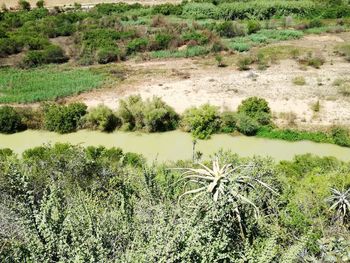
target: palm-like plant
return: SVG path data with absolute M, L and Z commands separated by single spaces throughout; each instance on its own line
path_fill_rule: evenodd
M 343 223 L 345 219 L 350 217 L 350 188 L 346 190 L 342 191 L 339 190 L 335 188 L 331 188 L 331 191 L 332 195 L 328 198 L 327 199 L 331 204 L 330 210 L 335 210 L 336 212 L 336 219 L 338 219 Z
M 255 177 L 246 175 L 240 170 L 249 169 L 253 169 L 255 164 L 242 165 L 234 167 L 230 164 L 225 164 L 220 167 L 219 158 L 213 159 L 212 168 L 210 168 L 200 163 L 201 168 L 186 168 L 182 179 L 188 180 L 185 184 L 192 183 L 200 185 L 198 188 L 187 191 L 179 197 L 180 201 L 184 196 L 194 194 L 192 202 L 201 196 L 207 193 L 212 197 L 213 201 L 218 201 L 223 196 L 228 197 L 228 200 L 234 204 L 234 211 L 238 220 L 241 230 L 242 237 L 244 238 L 243 230 L 239 208 L 241 203 L 245 203 L 251 205 L 254 209 L 256 217 L 258 216 L 258 207 L 245 195 L 247 188 L 254 189 L 254 182 L 259 184 L 271 191 L 276 193 L 270 186 Z

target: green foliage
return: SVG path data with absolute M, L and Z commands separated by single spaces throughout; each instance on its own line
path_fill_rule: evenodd
M 159 98 L 154 96 L 151 100 L 142 101 L 142 98 L 139 96 L 131 96 L 126 99 L 119 102 L 119 106 L 117 114 L 121 119 L 123 124 L 122 129 L 130 131 L 139 130 L 143 130 L 149 132 L 165 131 L 172 130 L 176 129 L 179 117 L 174 110 Z
M 155 14 L 159 14 L 168 16 L 169 15 L 181 15 L 182 13 L 182 5 L 178 5 L 167 3 L 163 4 L 154 5 L 152 8 L 152 13 Z
M 182 117 L 181 125 L 184 130 L 192 133 L 193 137 L 201 139 L 206 139 L 210 138 L 210 135 L 216 132 L 220 129 L 220 116 L 217 107 L 205 104 L 198 108 L 193 108 L 187 109 L 184 113 Z
M 239 132 L 245 135 L 250 136 L 256 135 L 260 127 L 260 125 L 257 120 L 249 116 L 244 114 L 240 114 L 238 118 L 238 123 L 237 128 Z
M 249 34 L 255 33 L 257 32 L 261 29 L 261 25 L 260 25 L 259 21 L 253 20 L 249 20 L 247 24 L 248 35 Z
M 249 66 L 253 63 L 253 61 L 251 57 L 247 55 L 245 55 L 240 57 L 239 57 L 236 64 L 237 64 L 239 70 L 249 70 Z
M 346 128 L 338 127 L 336 126 L 331 129 L 331 135 L 335 144 L 342 146 L 346 146 L 349 147 L 350 145 L 350 139 L 349 132 Z
M 118 48 L 115 47 L 111 48 L 104 48 L 99 50 L 97 54 L 97 57 L 98 63 L 102 64 L 106 64 L 111 62 L 115 62 L 119 60 L 120 54 L 120 52 Z
M 104 77 L 89 70 L 83 69 L 62 69 L 55 67 L 46 67 L 44 68 L 25 70 L 20 70 L 8 68 L 0 69 L 0 91 L 2 95 L 0 98 L 0 103 L 25 103 L 49 100 L 53 100 L 57 98 L 77 94 L 83 91 L 91 90 L 98 87 L 102 84 Z
M 87 106 L 81 103 L 73 103 L 66 106 L 62 106 L 54 104 L 48 104 L 44 106 L 44 128 L 50 131 L 54 131 L 60 133 L 67 133 L 76 131 L 77 128 L 82 117 L 86 114 Z
M 308 27 L 311 28 L 318 28 L 323 26 L 323 24 L 322 20 L 321 20 L 317 18 L 313 19 L 309 22 L 309 23 Z
M 116 117 L 112 110 L 107 107 L 103 105 L 100 105 L 90 110 L 89 110 L 88 114 L 84 116 L 83 120 L 84 124 L 84 127 L 105 132 L 110 132 L 114 131 L 116 127 L 120 124 L 120 120 Z
M 38 8 L 44 8 L 45 2 L 44 0 L 40 0 L 36 2 L 37 9 Z
M 217 24 L 216 26 L 216 30 L 219 34 L 220 36 L 224 37 L 233 38 L 231 37 L 243 36 L 246 34 L 244 26 L 236 22 L 229 21 L 225 21 L 225 22 Z
M 68 57 L 65 55 L 63 50 L 58 46 L 52 45 L 48 45 L 44 50 L 34 51 L 29 51 L 23 59 L 21 65 L 23 67 L 35 67 L 39 66 L 43 64 L 58 63 L 63 63 L 68 61 Z
M 23 129 L 22 120 L 21 122 L 21 117 L 16 111 L 14 108 L 7 106 L 4 106 L 0 107 L 0 132 L 3 133 L 14 133 Z
M 135 39 L 134 39 L 127 44 L 127 53 L 130 54 L 137 52 L 141 52 L 146 51 L 149 41 L 145 38 L 137 38 Z
M 19 0 L 18 3 L 19 6 L 21 10 L 28 11 L 30 11 L 31 7 L 30 3 L 24 0 Z
M 194 42 L 202 45 L 208 43 L 209 40 L 207 36 L 201 33 L 193 31 L 194 32 L 187 32 L 181 35 L 182 40 L 186 42 L 194 41 Z
M 234 132 L 237 128 L 239 117 L 237 113 L 228 111 L 226 111 L 221 114 L 221 131 L 225 133 L 230 133 Z
M 257 97 L 251 97 L 242 101 L 238 108 L 238 113 L 247 115 L 248 116 L 255 119 L 259 117 L 259 115 L 264 114 L 270 114 L 271 111 L 268 105 L 268 103 L 265 99 Z

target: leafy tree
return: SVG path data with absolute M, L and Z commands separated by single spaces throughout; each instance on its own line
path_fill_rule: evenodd
M 23 129 L 24 128 L 22 122 L 21 117 L 17 111 L 13 108 L 9 106 L 4 106 L 0 107 L 0 132 L 3 133 L 14 133 Z
M 184 130 L 192 133 L 195 138 L 204 139 L 209 139 L 210 135 L 216 132 L 220 129 L 220 116 L 217 107 L 205 104 L 198 108 L 191 108 L 185 111 L 182 118 L 181 124 Z

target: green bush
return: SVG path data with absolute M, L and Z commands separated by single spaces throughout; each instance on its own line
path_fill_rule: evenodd
M 21 10 L 24 10 L 28 11 L 32 8 L 31 7 L 30 3 L 24 0 L 19 0 L 18 3 L 19 6 Z
M 112 110 L 107 107 L 103 105 L 100 105 L 90 110 L 87 115 L 85 115 L 83 119 L 84 124 L 84 128 L 85 127 L 95 130 L 99 130 L 105 132 L 110 132 L 114 131 L 116 127 L 120 124 L 120 120 L 116 117 Z
M 127 45 L 127 53 L 130 54 L 137 52 L 141 52 L 146 51 L 148 44 L 148 40 L 145 38 L 138 38 L 131 40 Z
M 208 43 L 209 40 L 207 36 L 203 34 L 198 32 L 193 31 L 191 32 L 187 32 L 182 34 L 181 37 L 183 41 L 187 42 L 194 41 L 199 44 L 202 45 Z
M 333 139 L 335 144 L 342 146 L 350 146 L 350 141 L 349 132 L 347 129 L 340 127 L 333 127 L 331 130 L 331 135 Z
M 210 18 L 214 18 L 214 20 L 217 16 L 217 7 L 211 3 L 189 3 L 185 5 L 184 5 L 182 14 L 186 17 L 189 18 L 193 19 Z
M 64 52 L 59 46 L 51 45 L 47 46 L 44 50 L 34 51 L 29 51 L 23 59 L 21 63 L 22 68 L 23 67 L 35 67 L 39 66 L 43 64 L 58 63 L 63 63 L 68 61 L 68 57 L 65 56 Z
M 245 135 L 250 136 L 256 135 L 260 127 L 260 126 L 256 119 L 244 114 L 239 114 L 237 128 L 239 132 Z
M 170 15 L 181 15 L 182 13 L 182 5 L 170 4 L 171 3 L 167 3 L 163 4 L 155 5 L 152 7 L 152 14 Z
M 86 114 L 87 106 L 82 103 L 73 103 L 66 106 L 62 106 L 55 104 L 49 104 L 44 106 L 44 126 L 47 130 L 56 132 L 61 133 L 67 133 L 76 131 L 80 122 L 82 117 Z
M 318 28 L 323 26 L 323 24 L 322 20 L 318 18 L 315 18 L 311 20 L 310 21 L 308 25 L 309 28 Z
M 236 63 L 238 67 L 239 70 L 249 70 L 249 66 L 253 63 L 253 61 L 251 57 L 247 55 L 239 57 Z
M 117 114 L 121 119 L 123 124 L 122 129 L 130 131 L 137 130 L 143 130 L 149 132 L 166 131 L 176 129 L 179 118 L 175 111 L 158 97 L 154 97 L 150 100 L 143 101 L 140 96 L 131 96 L 124 100 L 120 101 L 118 110 Z
M 173 108 L 168 105 L 164 102 L 158 97 L 153 97 L 153 99 L 145 101 L 144 118 L 144 123 L 146 131 L 150 132 L 167 131 L 176 129 L 179 120 L 179 116 L 176 113 Z
M 262 114 L 270 114 L 271 112 L 270 107 L 269 109 L 268 103 L 265 99 L 256 97 L 251 97 L 242 101 L 238 108 L 238 113 L 246 115 L 252 118 L 256 119 Z
M 44 0 L 40 0 L 36 2 L 37 9 L 38 8 L 44 8 L 45 2 Z
M 13 108 L 9 106 L 4 106 L 0 107 L 0 132 L 2 133 L 6 133 L 8 134 L 17 132 L 23 129 L 23 127 L 20 114 Z
M 168 48 L 170 43 L 173 38 L 173 36 L 167 33 L 158 33 L 157 35 L 156 33 L 155 40 L 156 48 L 154 49 L 159 50 L 166 49 Z
M 261 29 L 261 25 L 260 25 L 259 21 L 253 20 L 249 20 L 247 24 L 248 34 L 256 33 L 257 32 Z
M 186 110 L 183 115 L 181 125 L 184 130 L 188 132 L 191 132 L 194 137 L 200 139 L 206 139 L 210 138 L 210 135 L 220 130 L 220 115 L 217 107 L 205 104 L 197 108 L 194 107 Z
M 239 117 L 237 113 L 235 112 L 226 111 L 221 114 L 221 132 L 227 133 L 231 133 L 237 130 L 237 126 Z
M 106 64 L 111 62 L 115 62 L 119 60 L 120 52 L 118 48 L 114 47 L 109 47 L 111 48 L 103 48 L 98 51 L 97 56 L 98 63 L 102 64 Z
M 238 23 L 239 22 L 226 21 L 217 25 L 216 26 L 216 30 L 219 34 L 220 36 L 224 37 L 233 38 L 231 37 L 243 36 L 246 34 L 244 26 Z

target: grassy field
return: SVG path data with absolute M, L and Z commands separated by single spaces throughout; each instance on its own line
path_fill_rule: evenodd
M 102 74 L 97 74 L 87 69 L 61 69 L 55 66 L 26 70 L 22 70 L 11 68 L 0 69 L 0 103 L 28 103 L 49 100 L 54 100 L 58 98 L 73 95 L 99 87 L 103 83 L 104 77 Z

